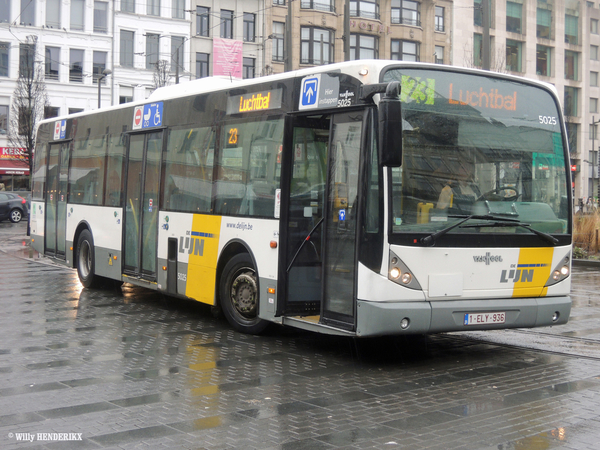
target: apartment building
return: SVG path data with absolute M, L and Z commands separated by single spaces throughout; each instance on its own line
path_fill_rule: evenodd
M 580 198 L 585 204 L 587 197 L 598 197 L 598 148 L 599 142 L 596 122 L 600 122 L 600 113 L 598 103 L 600 92 L 598 85 L 600 36 L 598 27 L 600 12 L 598 1 L 558 0 L 489 0 L 490 69 L 495 71 L 509 73 L 543 81 L 555 86 L 563 105 L 567 126 L 571 156 L 574 197 L 578 206 Z M 457 66 L 482 67 L 484 26 L 482 0 L 454 0 L 454 13 L 461 16 L 461 21 L 453 28 L 453 44 L 452 63 Z

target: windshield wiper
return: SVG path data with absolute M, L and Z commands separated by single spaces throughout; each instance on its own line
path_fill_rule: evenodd
M 477 227 L 511 227 L 511 226 L 524 228 L 539 236 L 551 244 L 556 245 L 559 243 L 559 240 L 553 236 L 547 233 L 543 232 L 531 227 L 531 224 L 524 223 L 518 222 L 512 223 L 503 221 L 501 222 L 478 224 L 465 225 L 464 228 Z
M 490 220 L 502 223 L 506 223 L 506 226 L 515 226 L 521 223 L 516 219 L 512 219 L 494 216 L 492 215 L 449 215 L 448 218 L 462 218 L 458 222 L 420 239 L 421 243 L 428 246 L 433 246 L 437 238 L 438 238 L 446 234 L 453 229 L 460 226 L 465 222 L 471 219 L 484 220 Z M 554 239 L 551 235 L 550 238 Z

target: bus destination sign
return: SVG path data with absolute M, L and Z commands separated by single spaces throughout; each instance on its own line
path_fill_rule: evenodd
M 281 107 L 282 101 L 282 89 L 276 89 L 249 94 L 237 95 L 229 97 L 227 101 L 226 115 L 249 112 L 264 111 L 282 108 Z

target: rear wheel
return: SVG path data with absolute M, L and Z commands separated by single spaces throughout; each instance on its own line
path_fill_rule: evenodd
M 77 271 L 80 281 L 84 287 L 89 288 L 101 286 L 102 278 L 95 274 L 94 249 L 93 238 L 91 232 L 88 230 L 83 230 L 80 235 L 77 244 L 76 261 Z
M 20 210 L 15 208 L 16 209 L 11 210 L 10 213 L 10 221 L 13 223 L 17 223 L 21 221 L 22 219 L 23 214 Z
M 220 281 L 220 301 L 223 312 L 228 321 L 236 330 L 250 334 L 257 334 L 263 331 L 267 326 L 269 322 L 263 320 L 258 317 L 258 301 L 259 299 L 257 275 L 249 255 L 245 253 L 234 256 L 229 260 L 224 269 Z

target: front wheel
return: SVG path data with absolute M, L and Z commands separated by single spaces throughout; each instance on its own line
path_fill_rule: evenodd
M 22 219 L 23 214 L 22 213 L 19 209 L 14 209 L 10 211 L 10 221 L 13 223 L 19 223 Z
M 227 262 L 220 279 L 220 301 L 223 312 L 225 316 L 234 329 L 249 334 L 258 334 L 266 328 L 268 323 L 258 317 L 258 302 L 259 298 L 257 276 L 250 257 L 247 253 L 236 255 Z
M 95 274 L 94 247 L 92 235 L 89 230 L 83 230 L 80 235 L 78 240 L 76 253 L 77 261 L 76 263 L 78 276 L 83 286 L 87 288 L 98 287 L 101 283 L 101 278 Z

